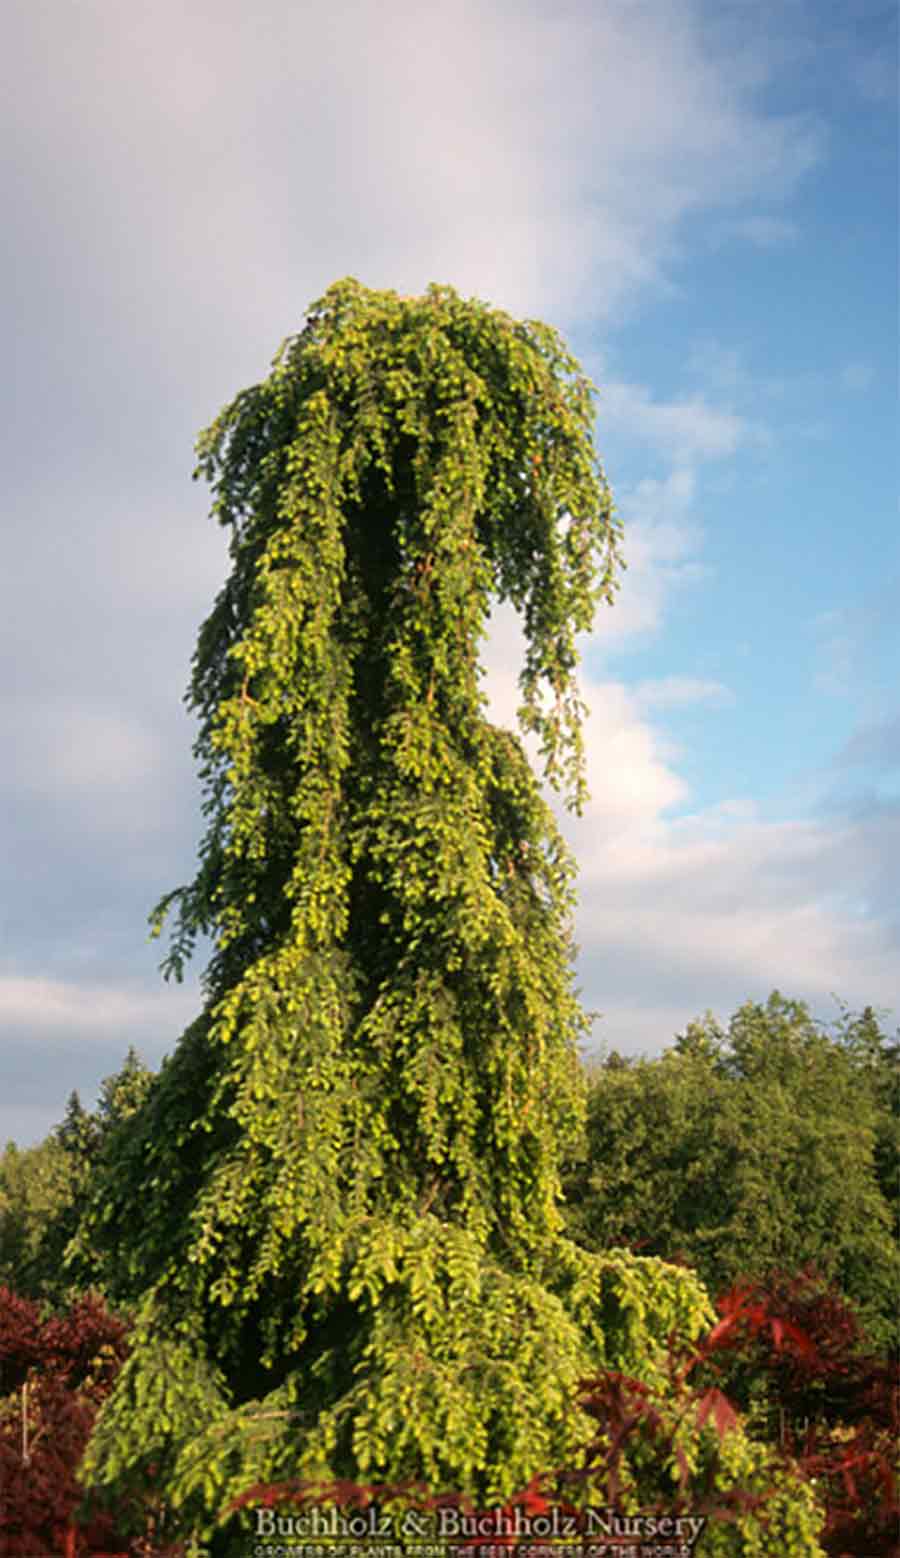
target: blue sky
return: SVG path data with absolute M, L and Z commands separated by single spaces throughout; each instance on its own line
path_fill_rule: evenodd
M 225 573 L 223 541 L 191 476 L 193 438 L 238 389 L 260 377 L 311 301 L 342 274 L 409 293 L 435 280 L 559 326 L 600 387 L 597 442 L 624 524 L 628 568 L 617 603 L 582 647 L 592 805 L 566 829 L 580 864 L 579 977 L 599 1045 L 656 1052 L 708 1007 L 722 1016 L 777 987 L 832 1019 L 832 994 L 900 1015 L 897 401 L 897 9 L 871 0 L 601 0 L 546 4 L 339 0 L 317 7 L 272 0 L 122 7 L 95 0 L 64 8 L 37 0 L 12 18 L 2 175 L 6 222 L 4 467 L 9 491 L 0 619 L 6 662 L 0 820 L 0 1140 L 36 1141 L 60 1118 L 72 1087 L 89 1100 L 132 1043 L 155 1066 L 199 1007 L 196 981 L 164 986 L 145 916 L 162 891 L 190 877 L 202 819 L 182 698 L 196 632 Z M 486 654 L 493 707 L 506 720 L 515 706 L 517 624 L 499 610 Z

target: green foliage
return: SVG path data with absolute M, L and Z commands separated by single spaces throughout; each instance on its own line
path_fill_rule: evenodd
M 894 1237 L 900 1239 L 900 1031 L 896 1035 L 893 1043 L 889 1043 L 873 1009 L 868 1006 L 858 1015 L 843 1007 L 836 1033 L 842 1049 L 851 1060 L 855 1077 L 864 1081 L 871 1101 L 874 1124 L 874 1157 L 876 1174 L 881 1192 L 890 1210 Z
M 721 1494 L 739 1488 L 760 1499 L 758 1510 L 750 1509 L 739 1515 L 734 1524 L 711 1520 L 705 1529 L 697 1549 L 697 1558 L 771 1558 L 775 1553 L 781 1558 L 819 1558 L 823 1551 L 819 1539 L 822 1528 L 822 1513 L 811 1487 L 798 1479 L 794 1468 L 780 1461 L 770 1447 L 756 1443 L 740 1431 L 728 1435 L 718 1448 L 714 1484 Z M 707 1440 L 706 1455 L 711 1455 Z
M 492 598 L 512 600 L 526 624 L 521 723 L 539 734 L 547 772 L 579 805 L 583 784 L 575 637 L 613 587 L 619 533 L 592 446 L 590 388 L 554 333 L 436 288 L 414 300 L 340 282 L 281 351 L 267 380 L 237 397 L 200 441 L 200 471 L 212 483 L 218 517 L 231 533 L 232 572 L 199 636 L 190 689 L 209 822 L 194 882 L 162 901 L 155 923 L 179 903 L 169 969 L 177 974 L 200 931 L 215 937 L 202 1012 L 109 1152 L 79 1243 L 102 1256 L 109 1291 L 141 1305 L 134 1351 L 90 1445 L 84 1473 L 114 1493 L 153 1455 L 168 1500 L 203 1530 L 249 1481 L 290 1475 L 419 1478 L 500 1498 L 543 1466 L 574 1455 L 588 1425 L 572 1399 L 579 1376 L 603 1363 L 655 1378 L 671 1328 L 696 1337 L 711 1311 L 694 1275 L 618 1252 L 593 1257 L 571 1245 L 562 1230 L 560 1161 L 579 1142 L 585 1103 L 576 1043 L 585 1026 L 570 972 L 573 865 L 517 737 L 486 720 L 477 651 Z
M 94 1125 L 97 1145 L 101 1147 L 106 1139 L 137 1112 L 147 1097 L 154 1075 L 140 1058 L 133 1046 L 129 1046 L 125 1059 L 119 1071 L 104 1079 L 100 1086 L 97 1107 L 90 1119 Z
M 22 1150 L 12 1142 L 8 1142 L 0 1159 L 0 1283 L 33 1294 L 34 1282 L 27 1279 L 35 1274 L 43 1241 L 71 1203 L 72 1193 L 71 1163 L 68 1153 L 60 1142 L 51 1137 L 36 1146 Z
M 87 1161 L 96 1151 L 100 1142 L 99 1122 L 95 1115 L 84 1108 L 77 1090 L 73 1090 L 67 1102 L 66 1113 L 62 1122 L 51 1135 L 64 1148 L 70 1158 L 80 1163 Z
M 120 1070 L 102 1081 L 96 1110 L 86 1111 L 76 1090 L 71 1093 L 63 1122 L 39 1145 L 24 1150 L 9 1142 L 0 1161 L 0 1281 L 30 1297 L 58 1303 L 77 1285 L 84 1289 L 95 1285 L 96 1263 L 83 1256 L 77 1273 L 63 1264 L 66 1249 L 79 1227 L 81 1215 L 90 1198 L 91 1181 L 112 1138 L 141 1105 L 149 1090 L 152 1074 L 131 1046 Z
M 889 1046 L 870 1011 L 861 1020 L 845 1016 L 835 1033 L 822 1032 L 801 1003 L 787 1001 L 776 992 L 764 1006 L 748 1002 L 734 1014 L 726 1034 L 710 1016 L 696 1023 L 658 1060 L 602 1068 L 593 1075 L 589 1106 L 587 1155 L 566 1183 L 572 1230 L 592 1248 L 623 1242 L 667 1258 L 682 1257 L 695 1267 L 710 1292 L 719 1292 L 741 1278 L 813 1264 L 857 1307 L 876 1348 L 896 1344 L 896 1296 L 900 1282 L 900 1262 L 895 1227 L 897 1164 L 897 1048 Z

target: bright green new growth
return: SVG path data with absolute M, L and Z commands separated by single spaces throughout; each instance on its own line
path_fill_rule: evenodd
M 345 281 L 329 289 L 262 383 L 238 396 L 200 440 L 200 472 L 213 484 L 216 514 L 231 533 L 232 572 L 200 634 L 188 700 L 201 719 L 198 745 L 209 824 L 195 881 L 161 903 L 156 926 L 177 897 L 181 918 L 168 965 L 177 973 L 200 931 L 215 937 L 203 1013 L 187 1032 L 129 1133 L 117 1136 L 81 1249 L 99 1252 L 111 1294 L 139 1303 L 137 1345 L 93 1439 L 84 1474 L 96 1484 L 134 1487 L 151 1461 L 168 1500 L 205 1529 L 229 1499 L 260 1478 L 342 1475 L 369 1481 L 412 1477 L 488 1499 L 508 1495 L 535 1473 L 574 1460 L 591 1427 L 574 1403 L 577 1381 L 604 1363 L 656 1378 L 667 1334 L 696 1337 L 711 1311 L 693 1274 L 619 1251 L 597 1258 L 562 1235 L 559 1168 L 583 1129 L 584 1097 L 576 1044 L 585 1023 L 571 984 L 572 864 L 517 738 L 486 720 L 477 651 L 492 598 L 511 600 L 525 621 L 522 727 L 539 733 L 547 771 L 579 804 L 584 794 L 574 634 L 590 627 L 596 599 L 613 595 L 620 533 L 591 442 L 591 389 L 553 331 L 435 288 L 413 300 Z

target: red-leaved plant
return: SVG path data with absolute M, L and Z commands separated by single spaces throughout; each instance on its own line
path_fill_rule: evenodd
M 763 1390 L 756 1404 L 767 1414 L 769 1434 L 807 1477 L 814 1479 L 826 1506 L 826 1523 L 820 1542 L 832 1558 L 900 1558 L 900 1501 L 898 1497 L 898 1444 L 900 1440 L 900 1379 L 896 1359 L 877 1359 L 866 1350 L 859 1321 L 849 1305 L 809 1266 L 793 1276 L 775 1272 L 762 1281 L 739 1284 L 720 1297 L 717 1306 L 721 1318 L 705 1340 L 696 1361 L 716 1368 L 729 1394 L 745 1408 L 751 1404 L 754 1383 Z
M 80 1530 L 74 1516 L 83 1495 L 76 1472 L 99 1407 L 108 1393 L 127 1352 L 126 1324 L 108 1311 L 100 1298 L 88 1294 L 75 1301 L 66 1313 L 44 1317 L 38 1305 L 0 1285 L 0 1558 L 46 1558 L 65 1552 L 120 1549 L 111 1520 L 102 1515 Z

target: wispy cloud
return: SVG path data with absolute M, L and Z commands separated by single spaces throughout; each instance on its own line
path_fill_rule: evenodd
M 772 821 L 762 817 L 751 797 L 738 795 L 692 809 L 690 788 L 679 771 L 682 755 L 656 722 L 670 708 L 699 702 L 714 710 L 728 701 L 728 689 L 705 679 L 675 676 L 629 686 L 586 674 L 581 689 L 589 710 L 585 738 L 591 799 L 583 818 L 560 817 L 580 865 L 577 931 L 584 1004 L 604 1014 L 594 1038 L 626 1051 L 657 1050 L 709 1005 L 726 1017 L 744 999 L 763 999 L 776 986 L 809 1001 L 817 1015 L 831 1016 L 833 995 L 894 1009 L 900 1002 L 896 973 L 900 936 L 894 885 L 900 866 L 900 801 L 857 807 L 849 794 L 829 807 L 825 775 L 804 816 Z M 494 717 L 512 725 L 517 701 L 513 666 L 520 664 L 521 638 L 512 612 L 496 622 L 490 641 L 488 689 Z M 896 721 L 860 733 L 844 754 L 846 763 L 896 760 Z
M 586 1003 L 607 1013 L 598 1035 L 623 1049 L 659 1049 L 691 1017 L 710 1005 L 725 1015 L 744 999 L 762 999 L 776 986 L 808 1000 L 819 1015 L 829 1015 L 831 994 L 896 1009 L 900 1003 L 896 977 L 900 937 L 893 883 L 900 868 L 900 805 L 882 811 L 773 822 L 760 819 L 750 799 L 740 798 L 689 814 L 667 817 L 664 808 L 676 800 L 683 811 L 689 795 L 665 763 L 651 725 L 625 719 L 628 741 L 610 740 L 605 725 L 612 707 L 606 688 L 590 688 L 591 719 L 600 725 L 591 739 L 593 801 L 582 821 L 564 823 L 581 865 L 577 930 Z M 659 1028 L 657 1013 L 634 999 L 644 989 L 666 1010 L 667 1029 Z M 608 769 L 617 764 L 617 784 L 609 786 Z M 631 810 L 618 803 L 622 794 L 632 795 Z
M 114 981 L 82 982 L 0 975 L 0 1020 L 7 1029 L 21 1027 L 48 1033 L 81 1034 L 89 1038 L 107 1037 L 119 1044 L 126 1033 L 139 1033 L 145 1038 L 160 1026 L 161 1017 L 170 1026 L 175 1012 L 185 1023 L 192 1014 L 191 1003 L 196 1001 L 195 990 L 161 988 L 150 991 L 138 984 L 123 985 Z
M 711 404 L 702 395 L 667 401 L 655 400 L 644 385 L 613 381 L 604 382 L 600 402 L 600 421 L 625 432 L 629 438 L 645 443 L 680 465 L 729 457 L 745 446 L 767 446 L 771 436 L 764 426 L 734 412 Z
M 724 704 L 733 700 L 733 693 L 719 681 L 673 675 L 662 678 L 645 680 L 637 683 L 632 692 L 640 708 L 647 710 L 664 710 L 702 704 Z
M 614 611 L 599 613 L 593 643 L 600 649 L 619 648 L 638 639 L 652 637 L 659 629 L 673 594 L 695 586 L 712 577 L 710 567 L 702 561 L 702 530 L 695 513 L 697 478 L 688 466 L 678 466 L 663 478 L 645 478 L 631 487 L 623 484 L 617 491 L 617 504 L 627 527 L 627 583 L 617 598 Z
M 52 241 L 57 271 L 63 254 L 84 300 L 89 291 L 116 330 L 126 328 L 141 288 L 141 348 L 162 372 L 160 348 L 175 326 L 185 349 L 223 354 L 222 326 L 254 343 L 291 319 L 312 291 L 349 269 L 408 290 L 445 277 L 518 310 L 603 317 L 642 287 L 663 284 L 674 227 L 693 213 L 793 187 L 822 157 L 822 129 L 806 117 L 763 115 L 754 105 L 755 82 L 732 57 L 711 58 L 693 6 L 614 3 L 595 9 L 569 4 L 548 13 L 507 4 L 422 7 L 405 0 L 388 7 L 337 0 L 325 16 L 275 4 L 263 22 L 234 2 L 186 11 L 164 1 L 139 13 L 93 6 L 54 20 L 52 52 L 46 49 L 44 14 L 39 6 L 20 13 L 11 43 L 17 62 L 11 102 L 19 142 L 32 167 L 37 203 L 19 212 L 36 250 Z M 164 299 L 178 308 L 175 320 L 161 312 Z

